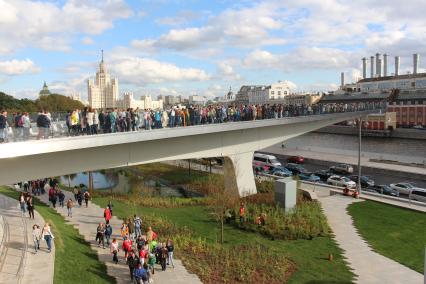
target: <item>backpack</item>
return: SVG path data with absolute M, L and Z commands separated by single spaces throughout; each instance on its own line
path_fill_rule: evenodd
M 24 116 L 20 116 L 19 121 L 18 119 L 17 125 L 21 127 L 24 125 Z

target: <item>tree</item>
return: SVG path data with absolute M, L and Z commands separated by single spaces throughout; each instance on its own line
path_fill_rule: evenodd
M 224 224 L 227 217 L 227 210 L 233 209 L 239 201 L 239 196 L 236 194 L 234 189 L 228 188 L 223 184 L 213 179 L 210 174 L 206 185 L 207 191 L 207 205 L 211 214 L 214 218 L 219 224 L 220 228 L 220 242 L 223 243 L 224 241 Z

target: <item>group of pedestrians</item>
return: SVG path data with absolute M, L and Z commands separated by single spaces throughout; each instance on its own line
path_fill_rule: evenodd
M 386 107 L 386 101 L 373 101 L 371 102 L 333 103 L 319 103 L 310 105 L 304 104 L 289 105 L 283 104 L 218 104 L 205 106 L 197 105 L 191 105 L 187 107 L 173 106 L 165 110 L 155 109 L 122 109 L 98 110 L 86 107 L 82 110 L 77 109 L 68 111 L 65 118 L 69 136 L 135 131 L 142 129 L 149 130 L 153 129 L 181 127 L 219 123 L 247 121 L 266 119 L 279 119 L 287 117 L 292 117 L 364 110 L 382 108 Z M 28 113 L 14 113 L 11 122 L 8 121 L 7 112 L 3 110 L 0 114 L 0 142 L 7 142 L 8 127 L 12 125 L 15 142 L 29 139 L 31 124 L 31 120 Z M 37 139 L 47 139 L 51 132 L 52 115 L 48 112 L 43 110 L 38 113 L 36 121 L 38 132 Z
M 136 215 L 124 221 L 120 228 L 121 240 L 115 238 L 109 243 L 112 233 L 112 229 L 109 223 L 112 216 L 112 205 L 110 202 L 104 211 L 105 223 L 100 223 L 97 227 L 96 240 L 99 246 L 105 247 L 105 241 L 109 245 L 113 263 L 119 263 L 120 259 L 119 255 L 122 250 L 123 254 L 122 261 L 128 265 L 131 280 L 137 283 L 150 283 L 155 272 L 155 265 L 160 264 L 162 271 L 166 271 L 168 264 L 174 268 L 173 256 L 174 248 L 172 240 L 168 240 L 164 242 L 159 242 L 159 236 L 149 226 L 145 233 L 142 229 L 142 219 Z

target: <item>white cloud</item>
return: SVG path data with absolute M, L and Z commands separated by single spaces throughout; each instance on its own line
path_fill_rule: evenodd
M 94 44 L 94 40 L 92 38 L 88 37 L 84 37 L 81 39 L 81 43 L 83 43 L 85 45 L 92 45 Z
M 234 68 L 232 63 L 228 61 L 220 61 L 217 66 L 219 75 L 220 76 L 226 79 L 233 80 L 239 80 L 241 79 L 241 75 L 236 72 Z
M 208 80 L 212 77 L 203 70 L 195 68 L 181 68 L 173 64 L 159 61 L 147 58 L 134 57 L 128 56 L 130 57 L 124 57 L 114 60 L 112 69 L 114 70 L 121 81 L 137 85 L 141 85 L 149 83 L 156 83 L 180 81 L 204 81 Z
M 40 72 L 40 68 L 35 65 L 34 62 L 29 59 L 22 60 L 18 60 L 14 59 L 13 60 L 5 61 L 0 61 L 0 73 L 7 75 L 17 75 L 28 74 L 32 74 Z
M 113 27 L 113 22 L 118 19 L 130 17 L 133 13 L 127 6 L 123 0 L 98 1 L 92 0 L 85 1 L 81 0 L 69 0 L 61 6 L 58 1 L 40 2 L 36 2 L 25 0 L 8 1 L 0 0 L 0 37 L 8 40 L 3 40 L 0 49 L 0 53 L 12 53 L 17 49 L 27 47 L 36 47 L 49 50 L 69 50 L 69 43 L 75 34 L 81 33 L 92 35 L 100 34 L 106 30 Z

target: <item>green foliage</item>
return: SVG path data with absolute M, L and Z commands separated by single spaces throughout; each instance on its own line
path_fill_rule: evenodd
M 81 109 L 84 107 L 82 103 L 60 94 L 42 95 L 38 99 L 34 100 L 24 99 L 17 99 L 12 96 L 6 94 L 0 91 L 0 104 L 1 108 L 10 112 L 35 112 L 41 109 L 45 109 L 51 112 L 65 111 L 75 109 Z
M 383 255 L 403 264 L 423 274 L 424 257 L 426 238 L 426 214 L 424 213 L 371 201 L 349 204 L 348 211 L 354 220 L 354 224 L 358 231 L 374 250 Z
M 238 222 L 233 223 L 240 228 L 246 230 L 259 232 L 272 238 L 293 240 L 300 239 L 311 239 L 315 237 L 328 235 L 329 229 L 325 216 L 322 214 L 321 207 L 318 202 L 313 202 L 303 201 L 297 205 L 295 209 L 287 213 L 281 208 L 277 206 L 273 206 L 262 204 L 247 203 L 245 213 L 245 221 L 241 224 Z M 258 225 L 256 220 L 261 214 L 265 214 L 265 225 Z M 238 211 L 239 207 L 235 207 L 235 216 L 238 216 Z

